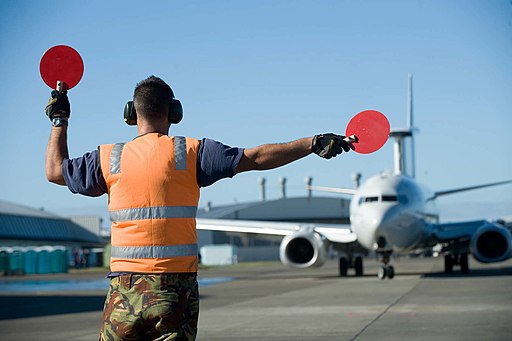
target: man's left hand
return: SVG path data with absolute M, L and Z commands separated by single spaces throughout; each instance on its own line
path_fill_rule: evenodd
M 71 110 L 70 109 L 70 105 L 69 100 L 67 96 L 67 91 L 61 92 L 54 90 L 52 90 L 50 98 L 48 103 L 45 108 L 46 115 L 48 116 L 50 120 L 57 118 L 69 118 Z

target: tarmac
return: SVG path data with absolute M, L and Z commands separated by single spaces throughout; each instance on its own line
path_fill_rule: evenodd
M 443 260 L 439 258 L 402 258 L 393 260 L 396 276 L 393 280 L 379 280 L 376 275 L 379 265 L 374 259 L 365 259 L 365 277 L 337 277 L 337 263 L 335 259 L 318 269 L 288 269 L 278 262 L 260 263 L 245 263 L 233 266 L 201 269 L 198 277 L 202 279 L 220 279 L 220 283 L 200 287 L 201 301 L 198 340 L 358 340 L 512 340 L 512 261 L 492 264 L 482 264 L 470 259 L 471 272 L 467 275 L 443 273 Z M 4 290 L 0 292 L 0 340 L 97 340 L 106 289 L 16 292 Z M 72 281 L 100 280 L 106 274 L 102 271 L 75 271 L 65 274 L 0 277 L 0 283 L 49 280 Z

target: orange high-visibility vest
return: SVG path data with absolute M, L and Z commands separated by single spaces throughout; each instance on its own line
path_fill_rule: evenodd
M 130 142 L 107 145 L 103 145 L 99 147 L 102 172 L 108 188 L 108 209 L 112 221 L 111 234 L 111 252 L 110 271 L 115 272 L 156 273 L 172 273 L 197 272 L 198 264 L 198 250 L 195 220 L 200 191 L 196 178 L 196 165 L 199 141 L 194 139 L 182 137 L 172 137 L 156 133 L 151 133 L 139 137 Z

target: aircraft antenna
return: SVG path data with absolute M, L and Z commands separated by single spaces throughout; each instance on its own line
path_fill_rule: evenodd
M 413 77 L 411 73 L 409 73 L 408 78 L 408 103 L 407 107 L 408 117 L 408 130 L 410 131 L 411 143 L 411 177 L 415 179 L 415 152 L 414 137 L 414 133 L 413 108 Z

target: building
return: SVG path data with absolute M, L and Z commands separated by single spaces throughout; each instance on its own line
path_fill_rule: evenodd
M 1 251 L 0 260 L 0 270 L 10 273 L 33 273 L 60 272 L 67 271 L 67 265 L 73 265 L 79 267 L 100 265 L 102 257 L 97 254 L 101 253 L 105 244 L 103 238 L 68 219 L 40 210 L 0 200 L 0 245 Z M 64 265 L 58 267 L 59 271 L 50 271 L 50 267 L 46 266 L 47 260 L 52 258 L 54 253 L 61 254 Z M 44 260 L 38 259 L 44 256 Z
M 99 237 L 99 235 L 87 230 L 69 219 L 58 216 L 47 212 L 16 204 L 0 201 L 0 246 L 29 246 L 60 245 L 71 248 L 75 247 L 84 248 L 102 247 L 104 243 L 103 239 Z

